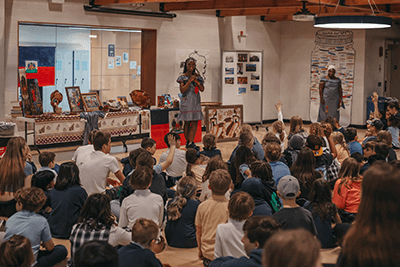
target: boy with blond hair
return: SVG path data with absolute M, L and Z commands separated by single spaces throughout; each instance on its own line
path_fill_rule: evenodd
M 246 256 L 245 248 L 242 241 L 241 241 L 244 236 L 243 227 L 245 220 L 251 216 L 255 207 L 255 203 L 252 197 L 246 192 L 238 192 L 233 195 L 230 199 L 228 204 L 229 218 L 227 223 L 218 225 L 216 233 L 215 241 L 214 258 L 229 256 L 236 257 Z
M 228 220 L 228 201 L 225 197 L 225 194 L 231 186 L 231 179 L 229 173 L 225 170 L 220 169 L 212 172 L 210 176 L 209 182 L 212 193 L 211 198 L 200 204 L 197 211 L 195 220 L 197 241 L 199 250 L 198 257 L 203 260 L 203 265 L 207 267 L 214 258 L 214 249 L 217 226 L 222 223 L 226 223 Z

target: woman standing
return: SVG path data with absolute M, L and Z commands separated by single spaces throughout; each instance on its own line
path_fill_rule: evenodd
M 184 70 L 182 75 L 178 77 L 177 81 L 180 85 L 180 90 L 182 94 L 180 106 L 180 112 L 177 118 L 180 121 L 184 121 L 184 135 L 187 141 L 186 148 L 198 148 L 194 143 L 194 141 L 197 130 L 198 121 L 204 118 L 201 108 L 201 99 L 199 91 L 202 92 L 204 91 L 204 81 L 196 67 L 196 59 L 188 57 L 185 62 Z
M 335 66 L 331 65 L 328 68 L 328 75 L 322 78 L 319 86 L 320 104 L 318 116 L 318 121 L 324 121 L 327 117 L 331 117 L 335 118 L 339 120 L 339 109 L 342 103 L 342 91 L 341 80 L 335 76 L 336 71 Z

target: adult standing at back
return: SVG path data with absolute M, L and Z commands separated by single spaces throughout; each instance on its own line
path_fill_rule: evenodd
M 183 74 L 178 77 L 177 81 L 180 85 L 180 91 L 182 94 L 180 106 L 180 112 L 177 118 L 180 121 L 184 121 L 184 135 L 187 141 L 186 148 L 198 148 L 194 143 L 194 141 L 197 130 L 198 121 L 204 118 L 201 108 L 201 99 L 199 91 L 202 92 L 204 91 L 204 81 L 196 67 L 196 59 L 189 57 L 185 62 Z
M 80 175 L 82 186 L 86 191 L 88 195 L 95 193 L 102 193 L 106 192 L 107 181 L 111 181 L 108 176 L 110 172 L 114 173 L 121 183 L 122 183 L 125 178 L 120 170 L 118 161 L 112 156 L 108 155 L 111 150 L 111 141 L 110 134 L 100 131 L 95 134 L 93 141 L 94 151 L 88 153 L 85 159 L 79 167 Z
M 335 76 L 336 71 L 335 66 L 331 65 L 328 68 L 328 76 L 323 76 L 320 82 L 319 89 L 320 100 L 320 104 L 318 116 L 318 121 L 324 121 L 327 117 L 331 117 L 335 118 L 339 120 L 339 109 L 341 105 L 342 101 L 342 91 L 341 80 Z

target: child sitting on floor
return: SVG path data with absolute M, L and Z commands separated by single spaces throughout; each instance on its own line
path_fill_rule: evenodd
M 133 173 L 130 180 L 131 185 L 136 191 L 124 199 L 121 205 L 121 209 L 119 221 L 119 227 L 127 227 L 131 229 L 138 218 L 144 217 L 152 220 L 161 228 L 163 222 L 164 210 L 164 205 L 162 197 L 158 194 L 152 193 L 149 188 L 152 182 L 153 174 L 153 170 L 145 166 L 137 166 L 136 170 Z
M 210 158 L 210 159 L 216 156 L 218 156 L 222 157 L 221 152 L 220 150 L 216 148 L 216 137 L 215 135 L 211 133 L 208 133 L 203 136 L 203 140 L 204 150 L 200 152 L 201 154 Z
M 315 236 L 317 233 L 314 221 L 311 212 L 296 204 L 296 199 L 300 194 L 300 186 L 298 180 L 292 176 L 289 175 L 282 177 L 278 185 L 278 195 L 282 201 L 283 207 L 280 211 L 276 212 L 273 216 L 282 226 L 285 229 L 292 229 L 303 228 L 311 232 Z
M 45 203 L 42 207 L 38 213 L 46 218 L 48 218 L 51 211 L 51 205 L 50 194 L 49 190 L 51 190 L 54 186 L 54 182 L 55 174 L 51 171 L 47 170 L 43 170 L 34 174 L 32 177 L 31 186 L 34 187 L 39 188 L 43 190 L 47 198 Z
M 206 167 L 203 162 L 203 157 L 206 157 L 202 155 L 201 156 L 200 152 L 193 148 L 188 148 L 186 152 L 186 160 L 188 164 L 187 165 L 186 170 L 183 174 L 183 177 L 188 176 L 194 177 L 197 183 L 197 193 L 201 193 L 202 183 L 202 178 L 205 171 L 205 167 Z
M 24 236 L 30 240 L 35 259 L 37 262 L 36 266 L 53 266 L 58 263 L 63 261 L 67 256 L 68 252 L 64 246 L 60 245 L 55 246 L 53 241 L 48 222 L 44 217 L 36 213 L 43 205 L 45 203 L 46 197 L 43 190 L 34 187 L 30 188 L 23 188 L 17 191 L 15 195 L 17 212 L 6 221 L 6 231 L 5 240 L 11 239 L 13 235 L 20 235 Z M 39 250 L 41 243 L 45 250 Z
M 199 252 L 198 254 L 199 258 L 203 260 L 203 265 L 207 267 L 214 258 L 214 253 L 215 237 L 217 226 L 222 223 L 226 223 L 228 220 L 228 201 L 225 197 L 225 194 L 228 190 L 231 183 L 231 179 L 229 173 L 225 170 L 216 170 L 211 173 L 210 178 L 210 188 L 212 192 L 212 197 L 206 201 L 200 204 L 197 211 L 195 220 L 197 240 Z
M 235 266 L 258 267 L 262 267 L 262 253 L 264 245 L 271 236 L 281 230 L 281 226 L 273 217 L 269 216 L 253 216 L 246 220 L 243 226 L 244 236 L 242 240 L 246 253 L 248 257 L 244 256 L 239 258 L 229 257 L 221 257 L 216 259 L 210 263 L 210 267 L 230 267 Z
M 55 161 L 55 153 L 51 152 L 41 152 L 39 156 L 39 162 L 41 166 L 37 171 L 36 173 L 46 170 L 52 171 L 55 175 L 55 179 L 56 178 L 58 173 L 54 170 L 55 166 L 56 166 Z M 58 168 L 59 170 L 59 167 Z
M 132 242 L 128 245 L 123 247 L 118 250 L 119 258 L 119 266 L 124 266 L 128 267 L 132 266 L 139 267 L 163 267 L 162 263 L 157 259 L 153 251 L 160 250 L 155 248 L 161 244 L 158 238 L 158 228 L 157 224 L 153 221 L 148 219 L 143 218 L 139 218 L 134 224 L 132 228 Z
M 245 250 L 243 245 L 242 238 L 244 237 L 243 226 L 246 219 L 250 217 L 253 213 L 254 208 L 255 204 L 252 197 L 248 193 L 244 192 L 238 192 L 233 195 L 230 199 L 228 204 L 229 218 L 227 223 L 218 225 L 216 232 L 215 241 L 214 258 L 230 256 L 237 257 L 246 256 Z
M 197 247 L 195 221 L 196 212 L 200 203 L 194 198 L 196 197 L 197 185 L 195 179 L 189 175 L 180 179 L 177 185 L 176 193 L 174 199 L 170 200 L 167 207 L 168 219 L 165 230 L 165 234 L 169 246 L 181 248 L 190 248 Z
M 17 267 L 31 267 L 35 262 L 30 240 L 24 236 L 18 235 L 13 235 L 8 241 L 1 243 L 0 248 L 0 266 Z
M 203 184 L 202 182 L 202 187 L 201 194 L 199 198 L 200 202 L 203 202 L 211 197 L 212 193 L 209 187 L 209 180 L 210 174 L 214 171 L 218 169 L 223 169 L 228 171 L 228 167 L 227 163 L 223 161 L 221 157 L 216 156 L 211 159 L 210 160 L 206 167 L 205 171 L 202 178 Z M 231 190 L 228 190 L 225 195 L 225 196 L 229 201 Z

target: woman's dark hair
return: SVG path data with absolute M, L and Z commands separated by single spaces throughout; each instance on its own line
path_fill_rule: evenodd
M 315 180 L 320 176 L 316 170 L 315 172 L 316 160 L 313 153 L 313 152 L 310 148 L 306 147 L 299 152 L 296 162 L 294 163 L 290 169 L 291 174 L 298 179 L 302 186 L 308 188 L 306 187 L 311 188 Z
M 136 168 L 140 166 L 145 166 L 151 168 L 149 169 L 153 169 L 154 164 L 154 160 L 150 153 L 147 151 L 145 151 L 143 152 L 137 156 L 136 161 Z
M 81 212 L 80 216 L 77 223 L 85 223 L 89 221 L 91 229 L 97 229 L 98 223 L 101 223 L 103 227 L 103 225 L 110 226 L 114 223 L 114 217 L 111 212 L 110 203 L 111 200 L 110 197 L 104 194 L 97 194 L 93 194 L 88 197 L 83 206 Z
M 239 168 L 241 164 L 246 164 L 250 167 L 252 163 L 256 161 L 256 159 L 251 150 L 246 146 L 241 145 L 238 149 L 237 149 L 235 158 L 236 178 L 236 184 L 240 184 L 243 182 L 244 178 L 241 173 Z
M 14 235 L 8 240 L 3 242 L 0 246 L 0 266 L 15 267 L 31 267 L 34 262 L 34 257 L 31 246 L 31 243 L 29 239 L 23 236 L 19 235 Z
M 109 244 L 105 241 L 92 240 L 83 244 L 76 252 L 74 256 L 74 266 L 77 267 L 119 267 L 119 255 L 116 250 Z
M 196 194 L 197 190 L 197 185 L 196 181 L 193 177 L 189 176 L 186 176 L 181 178 L 177 184 L 177 188 L 174 199 L 172 200 L 168 206 L 167 211 L 168 215 L 168 219 L 174 221 L 180 218 L 181 216 L 181 212 L 183 208 L 187 203 L 187 200 L 192 198 Z
M 190 57 L 186 59 L 185 62 L 184 66 L 183 73 L 186 73 L 188 71 L 187 66 L 187 65 L 189 61 L 193 61 L 196 65 L 197 61 L 197 60 L 191 57 Z M 198 69 L 197 71 L 197 66 L 193 71 L 192 75 L 196 74 L 194 73 L 199 73 Z
M 39 188 L 43 190 L 43 191 L 47 191 L 48 186 L 54 179 L 55 175 L 52 171 L 48 170 L 44 170 L 36 173 L 32 176 L 31 186 Z
M 274 162 L 278 161 L 281 157 L 281 146 L 274 142 L 270 143 L 268 143 L 264 148 L 265 153 L 265 157 L 268 161 L 273 162 Z
M 318 216 L 320 217 L 322 221 L 329 219 L 329 215 L 334 215 L 337 211 L 336 205 L 332 201 L 332 193 L 331 188 L 328 182 L 323 178 L 319 178 L 313 183 L 311 191 L 308 197 L 309 201 L 310 201 L 308 205 L 311 205 L 313 208 L 313 214 L 312 212 L 314 218 Z
M 219 155 L 218 155 L 211 158 L 207 165 L 203 175 L 202 177 L 202 181 L 203 183 L 208 180 L 211 173 L 215 170 L 219 169 L 223 169 L 228 170 L 228 166 L 226 162 L 225 163 Z
M 194 177 L 195 175 L 192 171 L 191 169 L 192 167 L 200 157 L 200 152 L 193 148 L 188 148 L 186 152 L 186 155 L 185 155 L 187 163 L 188 163 L 186 169 L 186 175 Z
M 53 187 L 57 190 L 64 190 L 70 187 L 77 186 L 81 186 L 79 174 L 79 169 L 75 163 L 71 162 L 65 162 L 60 165 L 59 174 L 57 177 L 55 187 Z
M 400 266 L 400 232 L 400 171 L 386 162 L 379 164 L 373 164 L 364 174 L 362 184 L 362 196 L 357 215 L 356 221 L 346 234 L 342 249 L 342 259 L 337 265 L 341 267 L 360 266 Z

